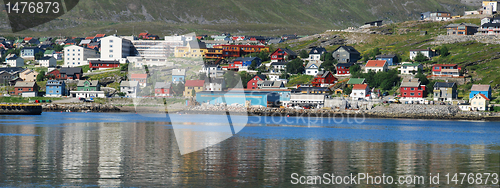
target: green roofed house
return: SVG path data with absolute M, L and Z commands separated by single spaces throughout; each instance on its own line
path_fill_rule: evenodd
M 365 82 L 365 78 L 350 78 L 348 82 L 347 81 L 347 85 L 363 84 L 367 83 Z
M 78 84 L 77 85 L 77 91 L 100 91 L 100 85 L 98 81 L 96 80 L 90 81 L 92 80 L 79 80 Z
M 44 38 L 40 38 L 39 41 L 40 42 L 44 42 L 48 40 L 48 38 L 42 37 Z
M 400 68 L 398 70 L 402 71 L 400 73 L 400 74 L 405 75 L 414 75 L 418 73 L 418 70 L 423 70 L 423 65 L 418 63 L 413 63 L 405 62 L 407 63 L 402 63 Z

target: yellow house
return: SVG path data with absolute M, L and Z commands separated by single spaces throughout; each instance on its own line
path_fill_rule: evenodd
M 471 100 L 470 104 L 471 106 L 471 110 L 474 111 L 486 111 L 489 105 L 489 103 L 490 99 L 489 99 L 483 94 L 476 94 Z
M 186 46 L 176 47 L 175 49 L 174 56 L 177 57 L 184 57 L 195 58 L 204 57 L 204 56 L 207 51 L 207 50 L 204 43 L 202 43 L 195 41 L 189 41 L 187 45 Z
M 193 93 L 193 89 L 195 92 L 199 92 L 204 91 L 204 80 L 186 80 L 185 84 L 185 88 L 183 94 L 184 97 L 192 97 L 196 95 L 196 93 Z
M 37 77 L 39 73 L 35 71 L 30 69 L 27 69 L 25 70 L 19 74 L 19 78 L 23 79 L 26 82 L 34 82 L 36 81 L 36 77 Z

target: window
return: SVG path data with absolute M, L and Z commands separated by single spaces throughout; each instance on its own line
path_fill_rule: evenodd
M 114 45 L 110 45 L 110 48 L 114 47 L 112 46 Z
M 414 91 L 415 89 L 416 88 L 411 88 L 411 91 Z
M 113 40 L 109 40 L 110 43 L 113 43 Z
M 109 55 L 109 57 L 113 57 L 113 55 Z
M 414 93 L 410 93 L 411 96 L 414 96 Z

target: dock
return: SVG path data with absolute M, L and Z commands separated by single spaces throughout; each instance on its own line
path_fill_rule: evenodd
M 41 115 L 42 113 L 42 106 L 39 104 L 0 104 L 0 115 Z

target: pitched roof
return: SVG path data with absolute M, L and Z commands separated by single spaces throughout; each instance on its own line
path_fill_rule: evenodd
M 434 87 L 441 88 L 452 88 L 455 84 L 455 82 L 436 82 L 434 85 Z
M 71 75 L 69 76 L 74 75 L 77 73 L 81 73 L 83 72 L 81 67 L 64 67 L 60 69 L 60 74 L 61 74 Z
M 417 78 L 404 78 L 402 83 L 400 87 L 419 87 L 420 85 L 420 80 Z
M 369 60 L 366 65 L 365 67 L 383 67 L 386 63 L 388 61 L 384 60 Z
M 278 61 L 280 62 L 275 62 L 271 63 L 271 66 L 280 65 L 285 65 L 289 62 L 282 61 Z
M 377 55 L 376 58 L 394 58 L 397 56 L 395 55 Z
M 120 83 L 120 87 L 134 87 L 138 86 L 138 81 L 123 81 Z
M 132 74 L 131 73 L 130 78 L 134 78 L 145 79 L 149 76 L 146 74 Z
M 365 89 L 369 86 L 366 84 L 356 84 L 354 85 L 352 90 L 367 90 Z
M 348 85 L 359 84 L 363 84 L 365 82 L 365 78 L 350 78 L 348 82 L 347 83 Z
M 96 36 L 94 36 L 100 38 L 105 37 L 105 34 L 96 34 Z
M 266 80 L 266 76 L 261 74 L 257 74 L 259 75 L 254 75 L 256 76 L 252 77 L 253 80 L 254 77 L 258 77 L 262 80 Z
M 307 68 L 305 69 L 309 68 L 314 65 L 317 67 L 315 68 L 319 68 L 321 64 L 319 63 L 311 62 L 307 64 L 305 68 Z
M 52 50 L 47 50 L 43 53 L 46 54 L 52 54 L 56 51 Z
M 260 58 L 256 57 L 239 57 L 234 60 L 235 61 L 252 61 L 256 59 L 260 60 Z
M 480 93 L 475 96 L 477 96 L 478 95 L 482 97 L 488 101 L 491 100 L 483 94 Z
M 287 48 L 279 48 L 278 50 L 284 51 L 285 52 L 289 55 L 296 55 L 294 56 L 298 55 L 293 51 Z
M 465 26 L 470 27 L 474 27 L 478 28 L 479 26 L 476 25 L 471 23 L 461 23 L 459 24 L 450 24 L 445 27 L 448 28 L 455 28 L 462 25 Z
M 35 86 L 36 84 L 36 82 L 29 82 L 20 81 L 16 82 L 16 83 L 14 87 L 27 87 L 31 88 Z
M 217 78 L 205 77 L 204 84 L 214 83 L 219 84 L 223 84 L 225 80 L 223 79 L 225 78 Z
M 310 54 L 322 54 L 327 52 L 327 50 L 325 48 L 321 47 L 314 47 L 314 49 L 313 47 L 309 53 Z
M 481 26 L 483 27 L 500 27 L 500 23 L 486 23 Z
M 206 81 L 203 80 L 186 80 L 185 87 L 200 87 L 204 86 L 204 82 Z
M 77 86 L 78 87 L 84 87 L 85 82 L 89 82 L 90 84 L 90 86 L 97 86 L 99 84 L 98 81 L 99 80 L 79 80 Z
M 351 62 L 349 63 L 339 63 L 335 66 L 338 67 L 349 67 L 355 64 Z
M 357 54 L 361 54 L 353 47 L 351 46 L 340 46 L 335 50 L 334 51 L 334 52 L 341 48 L 342 48 L 349 53 Z
M 488 90 L 492 87 L 489 85 L 484 85 L 474 84 L 471 89 L 471 91 L 490 91 Z
M 50 56 L 46 56 L 42 57 L 38 60 L 50 60 L 51 58 L 56 59 L 54 57 Z
M 171 82 L 156 82 L 155 85 L 155 89 L 162 89 L 171 88 L 172 84 Z

